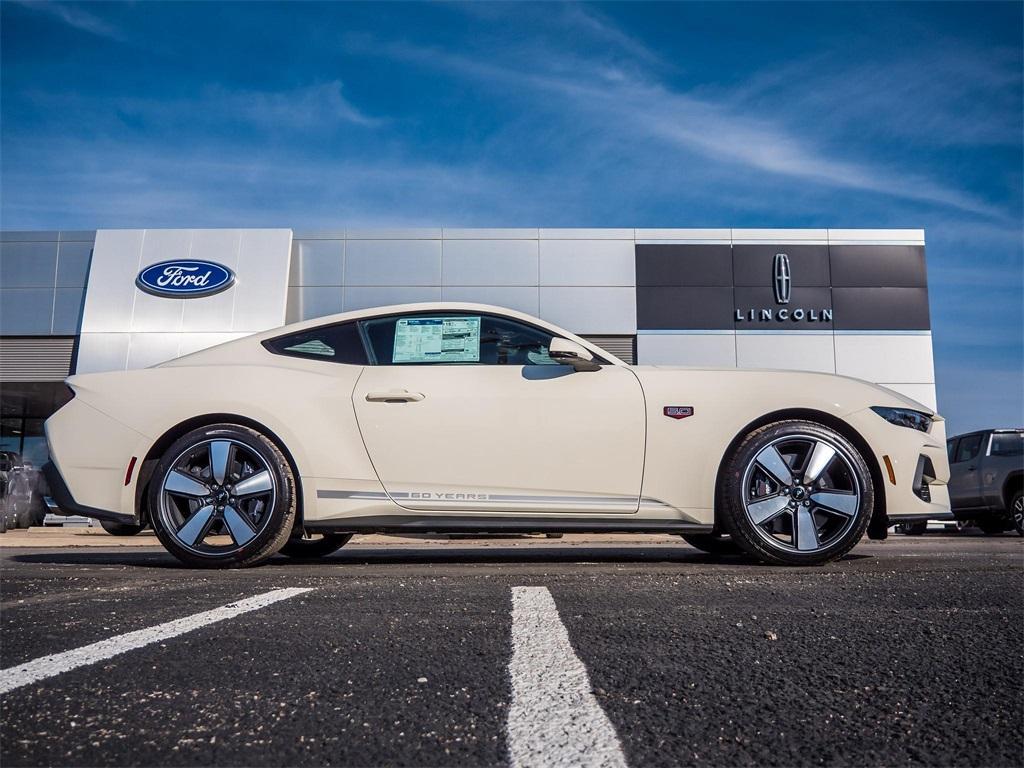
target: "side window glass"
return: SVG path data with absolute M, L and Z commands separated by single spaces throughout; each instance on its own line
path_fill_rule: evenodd
M 982 434 L 961 438 L 955 462 L 959 463 L 969 461 L 975 458 L 980 451 L 982 439 Z
M 1024 433 L 997 433 L 993 435 L 990 454 L 994 456 L 1019 456 L 1024 455 Z
M 947 441 L 947 457 L 949 462 L 954 462 L 955 458 L 956 443 L 957 443 L 956 439 L 951 439 Z
M 324 326 L 265 341 L 262 343 L 272 354 L 346 364 L 366 365 L 368 361 L 356 323 L 343 323 L 338 325 Z
M 494 316 L 463 313 L 394 316 L 363 321 L 362 326 L 373 355 L 373 362 L 378 365 L 435 364 L 531 365 L 558 365 L 548 354 L 552 336 L 547 332 L 513 320 Z
M 485 315 L 483 319 L 481 342 L 481 361 L 488 364 L 524 366 L 522 365 L 559 365 L 549 355 L 549 351 L 552 335 L 539 329 L 508 319 Z

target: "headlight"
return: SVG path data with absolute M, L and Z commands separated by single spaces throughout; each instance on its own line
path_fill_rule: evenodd
M 911 428 L 928 433 L 932 425 L 933 419 L 927 414 L 909 409 L 874 406 L 870 409 L 887 421 L 895 425 Z

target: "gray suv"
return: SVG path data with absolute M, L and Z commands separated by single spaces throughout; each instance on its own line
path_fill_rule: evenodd
M 951 472 L 949 487 L 952 510 L 957 521 L 972 521 L 986 533 L 996 534 L 1013 528 L 1024 537 L 1024 501 L 1021 496 L 1024 489 L 1024 429 L 997 429 L 969 433 L 951 438 L 946 443 Z

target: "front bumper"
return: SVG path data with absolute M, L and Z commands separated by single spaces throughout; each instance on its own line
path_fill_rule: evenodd
M 65 515 L 76 515 L 125 524 L 132 525 L 139 523 L 133 516 L 87 506 L 77 503 L 56 466 L 52 462 L 48 462 L 43 465 L 42 471 L 49 488 L 49 497 L 57 508 Z M 48 501 L 47 506 L 51 506 Z
M 937 417 L 930 432 L 926 433 L 889 423 L 868 408 L 848 416 L 849 423 L 868 441 L 880 474 L 881 486 L 875 490 L 881 493 L 888 524 L 926 520 L 950 519 L 951 512 L 948 489 L 949 469 L 945 444 L 945 423 Z M 923 499 L 919 487 L 923 478 L 927 483 L 927 491 Z M 930 469 L 927 473 L 921 473 L 924 461 Z

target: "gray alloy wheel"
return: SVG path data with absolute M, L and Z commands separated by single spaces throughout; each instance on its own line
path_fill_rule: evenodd
M 736 544 L 762 561 L 790 565 L 806 565 L 823 563 L 841 556 L 859 540 L 870 521 L 874 498 L 870 472 L 857 449 L 842 435 L 820 424 L 802 421 L 788 421 L 767 425 L 748 435 L 727 463 L 727 473 L 721 486 L 721 524 Z
M 1013 498 L 1011 505 L 1011 513 L 1015 530 L 1020 536 L 1024 536 L 1024 492 L 1018 491 Z
M 294 483 L 288 463 L 277 447 L 264 436 L 252 430 L 234 425 L 217 425 L 190 432 L 170 447 L 154 473 L 150 488 L 150 507 L 153 526 L 161 541 L 170 552 L 187 564 L 208 567 L 227 567 L 256 564 L 277 552 L 286 541 L 296 514 Z

